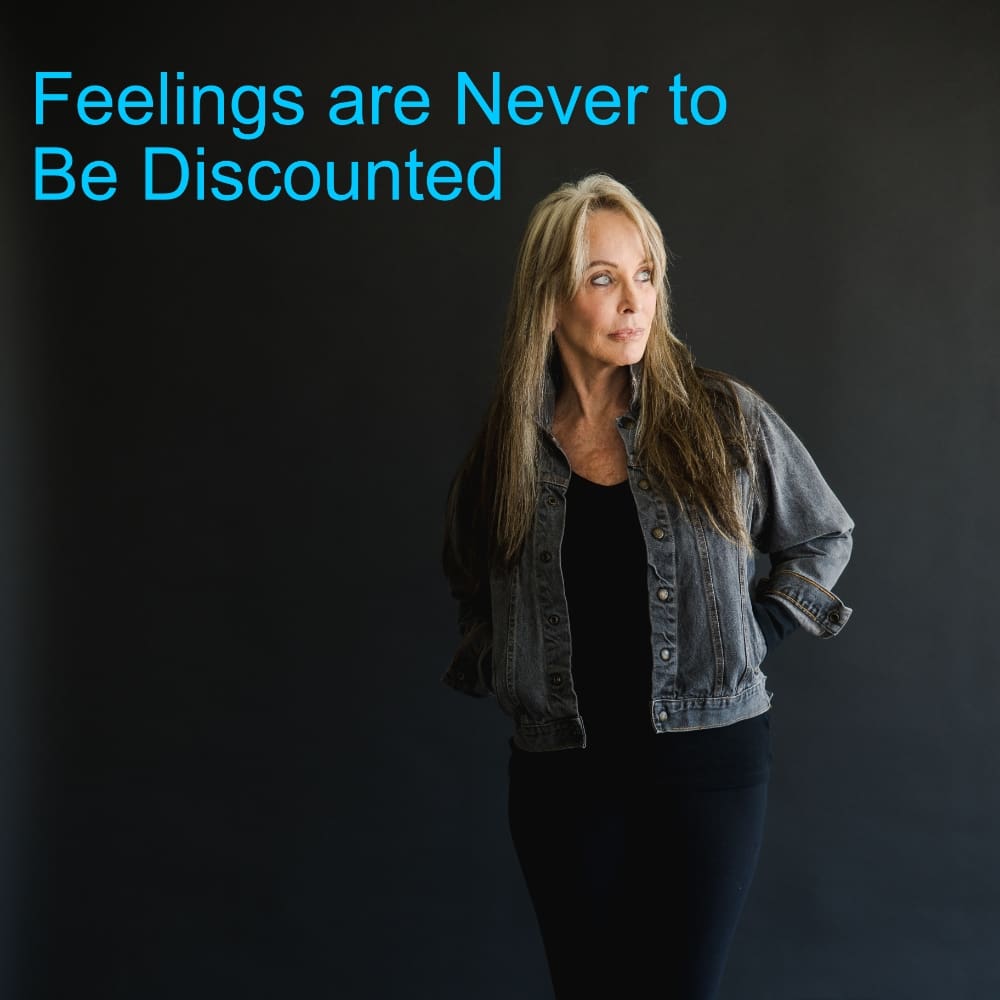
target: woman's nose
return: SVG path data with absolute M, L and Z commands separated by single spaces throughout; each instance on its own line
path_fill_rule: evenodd
M 621 292 L 619 306 L 620 311 L 625 312 L 635 312 L 637 307 L 638 299 L 638 290 L 633 282 L 625 280 L 621 283 Z

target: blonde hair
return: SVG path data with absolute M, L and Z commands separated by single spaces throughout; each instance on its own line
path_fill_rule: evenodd
M 691 351 L 672 333 L 667 275 L 668 254 L 658 222 L 626 186 L 605 174 L 592 174 L 575 183 L 566 183 L 537 204 L 531 214 L 518 254 L 494 393 L 480 433 L 455 482 L 449 504 L 452 519 L 460 503 L 473 517 L 480 556 L 509 565 L 516 559 L 533 522 L 538 490 L 538 423 L 542 417 L 546 368 L 553 360 L 556 305 L 572 298 L 581 284 L 586 264 L 586 225 L 592 213 L 603 210 L 620 212 L 636 225 L 659 287 L 642 366 L 636 451 L 646 473 L 684 509 L 691 504 L 705 515 L 714 529 L 752 552 L 752 544 L 742 515 L 734 470 L 737 465 L 752 471 L 750 434 L 729 375 L 695 365 Z

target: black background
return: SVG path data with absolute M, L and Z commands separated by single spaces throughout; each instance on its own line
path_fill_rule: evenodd
M 455 642 L 454 611 L 437 566 L 445 486 L 481 415 L 490 389 L 516 245 L 532 204 L 561 182 L 601 168 L 629 184 L 657 216 L 677 257 L 672 276 L 678 329 L 700 361 L 753 383 L 802 437 L 857 524 L 855 555 L 837 590 L 856 614 L 836 643 L 795 636 L 768 661 L 776 758 L 765 848 L 726 976 L 725 1000 L 858 1000 L 996 996 L 1000 985 L 996 714 L 1000 692 L 992 579 L 996 569 L 1000 28 L 993 4 L 963 4 L 466 6 L 209 5 L 3 14 L 2 403 L 2 894 L 4 992 L 23 998 L 327 997 L 542 998 L 549 995 L 540 944 L 505 826 L 506 721 L 491 703 L 466 701 L 437 684 Z M 145 144 L 202 145 L 219 158 L 404 159 L 408 150 L 467 163 L 504 147 L 501 202 L 142 202 L 136 165 Z M 243 144 L 222 129 L 83 128 L 66 116 L 38 130 L 32 119 L 33 72 L 57 68 L 113 90 L 183 69 L 189 82 L 298 84 L 307 95 L 304 123 Z M 457 71 L 508 84 L 649 84 L 637 126 L 455 127 L 452 96 Z M 434 102 L 428 124 L 335 130 L 325 122 L 326 95 L 337 83 L 421 83 Z M 122 190 L 108 203 L 33 201 L 32 148 L 45 143 L 121 165 Z M 675 73 L 725 89 L 729 114 L 715 128 L 673 126 L 666 88 Z M 669 859 L 650 859 L 650 902 L 670 906 L 658 876 Z

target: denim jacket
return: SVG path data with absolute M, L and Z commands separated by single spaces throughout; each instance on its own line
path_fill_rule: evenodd
M 794 433 L 765 401 L 736 382 L 734 386 L 754 437 L 759 498 L 752 498 L 746 469 L 737 472 L 745 519 L 756 550 L 770 555 L 770 574 L 754 583 L 754 558 L 717 532 L 694 504 L 678 505 L 657 491 L 647 478 L 635 452 L 639 364 L 631 367 L 633 392 L 630 412 L 617 419 L 618 432 L 626 449 L 629 481 L 647 551 L 647 587 L 651 642 L 649 719 L 656 733 L 722 726 L 761 714 L 771 705 L 761 666 L 767 643 L 751 607 L 753 597 L 777 600 L 808 634 L 832 638 L 846 623 L 852 611 L 831 591 L 851 555 L 853 522 Z M 445 558 L 453 596 L 459 601 L 460 644 L 442 682 L 474 697 L 492 695 L 514 722 L 514 744 L 529 752 L 586 747 L 586 732 L 573 685 L 570 624 L 560 562 L 570 465 L 550 432 L 556 389 L 549 373 L 539 431 L 539 487 L 534 521 L 517 563 L 510 570 L 491 568 L 488 581 L 470 581 Z M 460 525 L 448 524 L 445 551 L 459 543 Z M 464 489 L 458 477 L 452 489 Z

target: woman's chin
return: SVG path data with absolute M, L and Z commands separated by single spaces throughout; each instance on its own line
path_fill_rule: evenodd
M 626 365 L 630 365 L 635 364 L 642 360 L 645 352 L 646 344 L 645 337 L 643 340 L 622 345 L 620 352 L 623 359 L 619 364 Z

